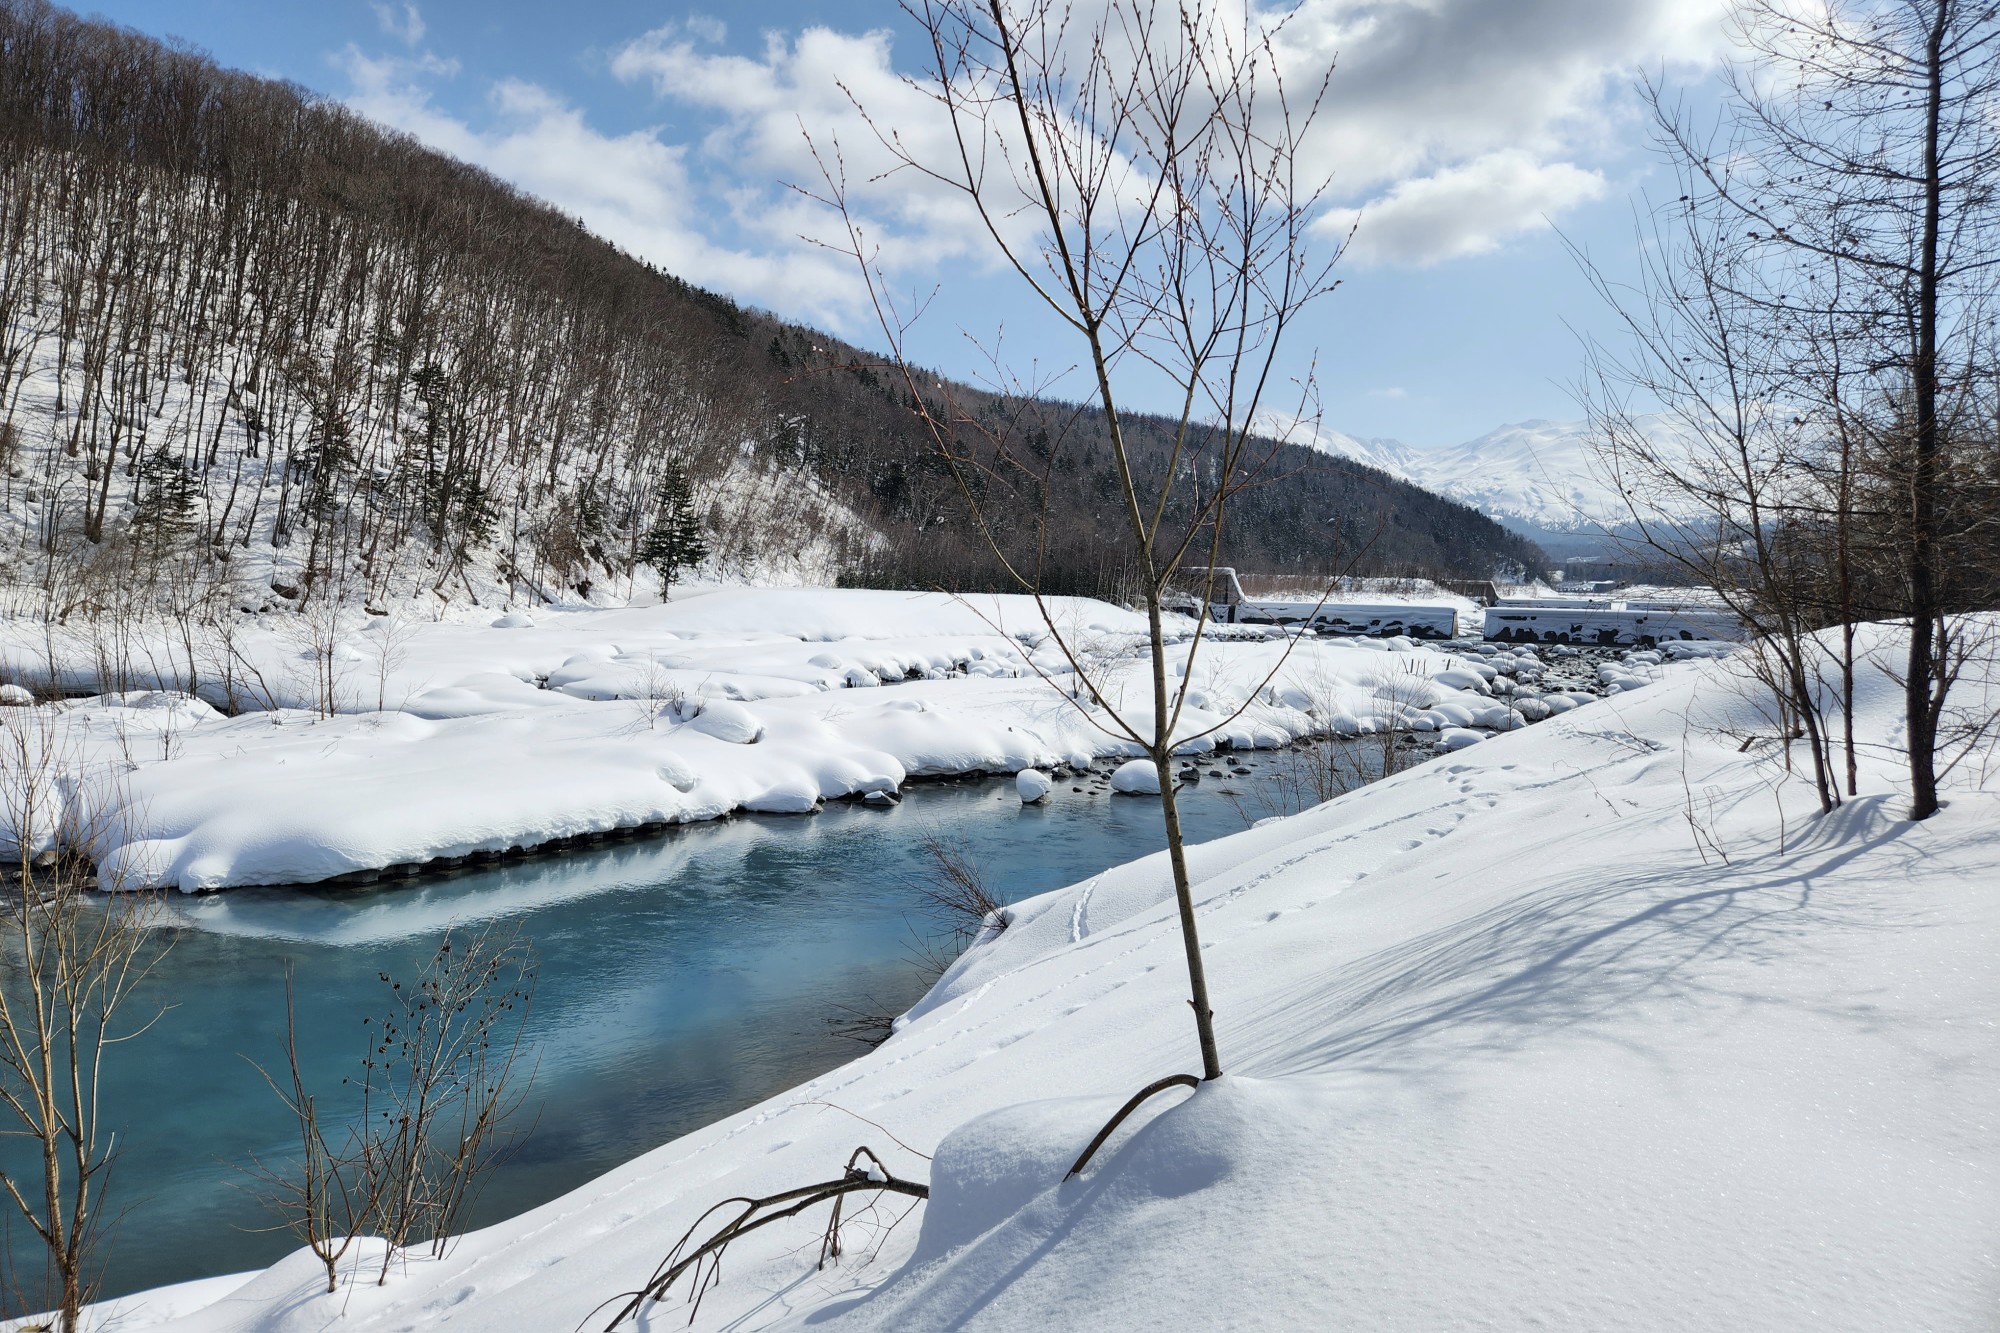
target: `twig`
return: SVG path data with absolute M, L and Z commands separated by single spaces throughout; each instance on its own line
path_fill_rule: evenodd
M 834 1203 L 833 1214 L 823 1238 L 819 1266 L 838 1256 L 841 1204 L 846 1195 L 859 1192 L 896 1193 L 924 1201 L 930 1197 L 929 1185 L 897 1179 L 874 1152 L 863 1145 L 850 1154 L 843 1177 L 755 1198 L 740 1196 L 726 1199 L 706 1210 L 677 1242 L 643 1288 L 627 1294 L 626 1302 L 606 1328 L 606 1333 L 638 1315 L 648 1303 L 662 1302 L 680 1277 L 692 1273 L 693 1292 L 689 1320 L 691 1324 L 704 1294 L 719 1278 L 721 1256 L 730 1244 L 750 1232 L 798 1215 L 822 1203 Z M 740 1205 L 740 1210 L 690 1253 L 682 1252 L 706 1219 L 732 1205 Z M 859 1165 L 864 1155 L 872 1165 L 872 1170 Z
M 1178 1074 L 1165 1077 L 1143 1088 L 1124 1104 L 1090 1142 L 1065 1176 L 1065 1181 L 1079 1175 L 1095 1153 L 1126 1118 L 1148 1099 L 1174 1086 L 1184 1086 L 1197 1090 L 1201 1082 L 1195 1075 Z

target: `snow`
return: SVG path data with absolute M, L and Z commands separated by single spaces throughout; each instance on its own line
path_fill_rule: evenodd
M 764 1229 L 736 1245 L 691 1323 L 696 1329 L 1447 1328 L 1990 1329 L 2000 1228 L 2000 1048 L 1993 1015 L 2000 1011 L 2000 802 L 1991 750 L 1953 769 L 1945 810 L 1921 825 L 1902 820 L 1895 759 L 1900 694 L 1887 673 L 1864 671 L 1856 698 L 1864 793 L 1825 817 L 1787 764 L 1757 687 L 1730 658 L 1644 666 L 1648 686 L 1421 764 L 1319 807 L 1188 851 L 1226 1078 L 1149 1101 L 1072 1182 L 1062 1176 L 1089 1135 L 1140 1085 L 1195 1064 L 1181 946 L 1163 855 L 1013 905 L 1005 931 L 985 932 L 877 1051 L 657 1150 L 563 1198 L 393 1270 L 388 1284 L 317 1295 L 311 1257 L 296 1255 L 194 1312 L 135 1298 L 120 1327 L 210 1333 L 422 1327 L 477 1331 L 579 1327 L 598 1304 L 636 1286 L 711 1204 L 835 1176 L 855 1144 L 868 1143 L 896 1175 L 933 1184 L 929 1204 L 849 1202 L 845 1255 L 816 1270 L 820 1215 Z M 687 1327 L 690 1310 L 676 1294 L 641 1327 Z M 1867 660 L 1893 661 L 1894 633 L 1868 629 L 1859 645 Z M 1971 681 L 1965 702 L 1991 709 L 2000 687 Z
M 1133 759 L 1119 766 L 1112 774 L 1111 787 L 1114 792 L 1131 795 L 1158 795 L 1161 791 L 1157 768 L 1151 759 Z
M 1345 456 L 1499 518 L 1557 531 L 1624 524 L 1631 516 L 1628 501 L 1597 458 L 1588 422 L 1534 420 L 1502 426 L 1464 444 L 1427 448 L 1385 439 L 1359 439 L 1334 431 L 1323 431 L 1316 442 L 1321 449 Z M 1670 453 L 1677 437 L 1668 421 L 1649 419 L 1654 447 Z
M 1530 421 L 1501 427 L 1473 441 L 1453 446 L 1418 448 L 1387 439 L 1359 439 L 1336 432 L 1323 432 L 1318 444 L 1327 451 L 1341 454 L 1495 516 L 1561 530 L 1582 521 L 1616 522 L 1628 517 L 1622 498 L 1614 487 L 1597 480 L 1586 422 Z
M 1125 761 L 1140 749 L 1077 684 L 1072 665 L 1032 599 L 850 590 L 736 589 L 617 610 L 548 611 L 475 623 L 400 623 L 356 613 L 329 628 L 296 618 L 248 617 L 226 643 L 186 644 L 166 625 L 105 642 L 79 629 L 0 621 L 0 677 L 47 686 L 98 688 L 108 660 L 134 689 L 14 715 L 48 721 L 62 765 L 88 775 L 70 787 L 103 835 L 92 849 L 108 886 L 170 885 L 190 891 L 241 885 L 305 883 L 748 811 L 808 815 L 829 800 L 891 796 L 912 779 Z M 1458 726 L 1508 727 L 1518 719 L 1486 695 L 1491 667 L 1400 639 L 1371 645 L 1259 637 L 1205 642 L 1187 674 L 1177 747 L 1188 755 L 1410 723 L 1409 690 L 1419 689 Z M 1140 735 L 1152 727 L 1144 617 L 1098 601 L 1049 598 L 1045 611 Z
M 1023 804 L 1034 804 L 1045 800 L 1053 789 L 1053 784 L 1048 774 L 1032 768 L 1024 768 L 1016 775 L 1016 789 L 1018 797 Z

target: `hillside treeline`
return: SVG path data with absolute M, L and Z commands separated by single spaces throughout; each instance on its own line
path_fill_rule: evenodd
M 884 585 L 1000 586 L 1001 571 L 972 524 L 964 492 L 921 430 L 906 389 L 855 349 L 710 294 L 616 250 L 555 209 L 300 88 L 221 69 L 201 56 L 31 0 L 0 0 L 0 506 L 11 528 L 9 583 L 38 588 L 59 610 L 169 574 L 265 580 L 286 597 L 376 601 L 430 586 L 444 596 L 565 596 L 628 573 L 669 492 L 700 495 L 709 548 L 723 568 L 754 572 L 807 561 L 820 576 Z M 1255 569 L 1486 575 L 1498 564 L 1538 564 L 1533 547 L 1474 512 L 1343 460 L 1287 449 L 1231 512 L 1223 555 Z M 1003 533 L 1033 533 L 1053 588 L 1116 595 L 1120 579 L 1112 465 L 1088 418 L 966 391 L 954 396 L 963 411 L 1037 421 L 1062 484 L 1046 491 L 974 480 Z M 1164 441 L 1147 438 L 1140 459 L 1164 459 Z

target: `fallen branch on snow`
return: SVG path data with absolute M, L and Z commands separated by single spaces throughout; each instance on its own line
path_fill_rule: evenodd
M 706 1291 L 719 1280 L 721 1256 L 730 1244 L 750 1232 L 798 1215 L 826 1202 L 834 1205 L 822 1242 L 819 1267 L 841 1254 L 840 1229 L 845 1196 L 858 1192 L 895 1193 L 921 1200 L 929 1199 L 929 1185 L 895 1178 L 872 1150 L 863 1145 L 850 1154 L 843 1177 L 755 1198 L 740 1196 L 722 1201 L 705 1211 L 680 1239 L 641 1289 L 625 1294 L 626 1302 L 606 1328 L 606 1333 L 638 1315 L 647 1303 L 663 1301 L 681 1277 L 692 1274 L 691 1324 Z M 740 1210 L 691 1251 L 686 1248 L 709 1217 L 734 1205 Z

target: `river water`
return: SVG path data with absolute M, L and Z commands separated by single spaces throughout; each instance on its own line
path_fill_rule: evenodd
M 123 1216 L 104 1253 L 104 1294 L 265 1265 L 295 1248 L 242 1168 L 254 1158 L 276 1163 L 296 1151 L 289 1114 L 252 1062 L 283 1074 L 285 973 L 291 970 L 305 1075 L 331 1118 L 368 1040 L 362 1019 L 383 1009 L 383 973 L 410 978 L 447 932 L 495 922 L 518 928 L 538 953 L 537 985 L 525 1030 L 534 1074 L 523 1109 L 534 1127 L 479 1198 L 471 1224 L 489 1223 L 550 1199 L 659 1144 L 790 1087 L 862 1052 L 838 1020 L 905 1009 L 928 984 L 916 956 L 938 929 L 922 912 L 919 886 L 934 876 L 926 834 L 958 848 L 1004 900 L 1019 900 L 1159 849 L 1165 841 L 1156 801 L 1106 794 L 1100 778 L 1062 781 L 1046 806 L 1022 807 L 1008 778 L 914 786 L 887 810 L 837 802 L 812 817 L 747 817 L 678 829 L 663 838 L 394 887 L 332 891 L 303 888 L 233 890 L 177 903 L 176 938 L 141 999 L 171 1006 L 143 1038 L 118 1048 L 107 1064 L 104 1120 L 119 1136 L 109 1204 Z M 1294 751 L 1231 759 L 1252 769 L 1184 788 L 1181 809 L 1190 840 L 1208 840 L 1303 803 Z M 17 1163 L 24 1145 L 0 1146 L 0 1162 Z

